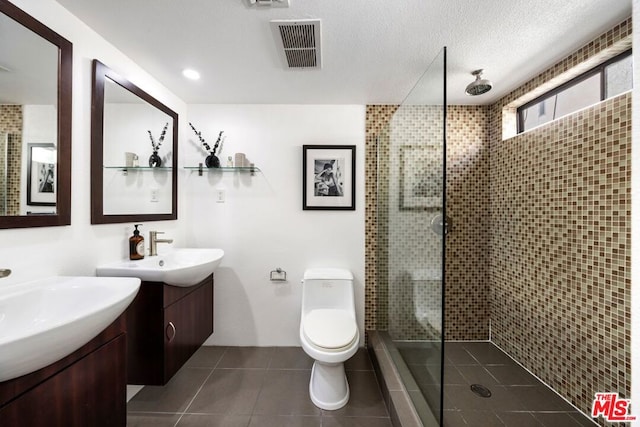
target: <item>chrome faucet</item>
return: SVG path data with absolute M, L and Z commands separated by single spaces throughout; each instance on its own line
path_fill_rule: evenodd
M 157 243 L 173 243 L 173 239 L 160 239 L 156 236 L 159 234 L 164 234 L 164 232 L 156 231 L 151 231 L 150 230 L 149 235 L 150 256 L 156 256 L 157 254 Z

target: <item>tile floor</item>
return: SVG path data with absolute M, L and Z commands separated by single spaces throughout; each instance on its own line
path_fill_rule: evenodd
M 597 426 L 592 420 L 586 417 L 530 374 L 492 343 L 486 342 L 446 342 L 445 347 L 445 363 L 444 382 L 445 386 L 444 419 L 444 427 L 473 426 L 490 427 L 494 426 L 507 427 L 560 427 Z M 411 372 L 421 388 L 434 388 L 429 383 L 435 358 L 429 351 L 415 345 L 399 344 L 398 348 Z M 490 389 L 492 396 L 488 398 L 479 397 L 470 390 L 470 384 L 482 384 Z
M 165 387 L 147 386 L 128 403 L 127 425 L 131 427 L 202 427 L 206 426 L 237 427 L 390 427 L 391 423 L 367 351 L 361 348 L 345 365 L 351 389 L 351 398 L 347 406 L 337 411 L 323 411 L 313 406 L 308 396 L 308 383 L 312 361 L 300 348 L 290 347 L 265 348 L 247 347 L 202 347 Z M 532 376 L 491 343 L 446 343 L 445 354 L 445 427 L 473 426 L 492 427 L 572 427 L 596 425 Z M 413 344 L 399 345 L 399 350 L 420 388 L 433 388 L 429 383 L 434 371 L 434 358 L 428 349 Z M 470 391 L 470 385 L 478 383 L 487 386 L 492 392 L 491 398 L 482 398 Z
M 201 347 L 166 386 L 147 386 L 131 399 L 127 407 L 127 426 L 132 427 L 162 427 L 166 426 L 191 427 L 273 427 L 390 427 L 391 423 L 367 351 L 361 348 L 345 365 L 352 395 L 346 407 L 336 411 L 322 411 L 311 403 L 308 394 L 308 383 L 311 371 L 312 361 L 301 348 L 279 347 L 275 348 L 237 347 Z

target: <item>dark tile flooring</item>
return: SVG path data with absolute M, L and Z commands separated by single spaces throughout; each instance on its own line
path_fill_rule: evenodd
M 345 365 L 352 395 L 347 406 L 337 411 L 322 411 L 311 403 L 307 392 L 312 361 L 301 348 L 291 347 L 261 348 L 251 347 L 202 347 L 165 387 L 147 386 L 128 403 L 127 425 L 131 427 L 202 427 L 206 426 L 237 427 L 390 427 L 391 423 L 367 351 L 361 349 Z M 493 344 L 484 342 L 445 343 L 445 399 L 444 426 L 511 427 L 572 427 L 596 425 L 522 368 Z M 400 344 L 399 351 L 420 387 L 433 392 L 433 379 L 439 371 L 432 366 L 439 360 L 422 344 Z M 470 390 L 470 384 L 482 384 L 491 390 L 492 396 L 488 398 L 479 397 Z
M 312 361 L 301 348 L 279 347 L 275 348 L 237 347 L 201 347 L 180 371 L 164 386 L 146 386 L 127 405 L 127 425 L 131 427 L 160 427 L 167 426 L 190 427 L 272 427 L 390 427 L 391 423 L 367 351 L 361 348 L 345 365 L 351 392 L 349 403 L 342 409 L 335 411 L 320 410 L 312 404 L 308 392 Z
M 473 426 L 490 427 L 494 426 L 507 427 L 560 427 L 597 426 L 593 421 L 585 416 L 516 363 L 496 346 L 488 342 L 446 342 L 445 347 L 445 361 L 444 382 L 445 386 L 444 419 L 444 427 Z M 428 347 L 422 345 L 399 343 L 398 348 L 420 388 L 425 388 L 428 394 L 433 387 L 433 365 L 439 360 Z M 490 398 L 482 398 L 470 390 L 470 384 L 481 384 L 488 388 L 492 394 Z

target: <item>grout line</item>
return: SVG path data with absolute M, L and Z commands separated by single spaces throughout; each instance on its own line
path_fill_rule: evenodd
M 265 369 L 265 370 L 269 370 L 271 366 L 276 352 L 275 347 L 271 347 L 271 351 L 270 353 L 269 360 Z
M 176 427 L 183 417 L 188 411 L 188 410 L 201 391 L 205 383 L 206 383 L 213 373 L 215 368 L 212 368 L 208 376 L 206 378 L 202 383 L 191 400 L 189 402 L 185 408 L 184 411 L 176 413 L 180 415 L 174 426 L 175 427 Z
M 184 411 L 176 413 L 180 415 L 178 419 L 174 425 L 174 427 L 177 427 L 179 423 L 188 411 L 194 401 L 197 397 L 208 380 L 212 375 L 217 366 L 218 366 L 226 353 L 229 347 L 226 347 L 213 368 L 208 368 L 210 369 L 210 373 L 202 383 L 194 395 L 185 408 Z
M 252 406 L 251 411 L 250 417 L 254 417 L 254 412 L 256 408 L 258 400 L 259 400 L 264 390 L 264 386 L 266 382 L 267 376 L 267 372 L 268 370 L 266 368 L 262 370 L 265 372 L 263 373 L 262 380 L 259 391 L 258 392 Z M 261 414 L 256 414 L 259 415 Z
M 211 415 L 210 413 L 190 412 L 190 408 L 208 381 L 215 371 L 242 370 L 261 371 L 264 373 L 260 388 L 250 413 L 242 415 L 248 417 L 248 424 L 250 424 L 254 415 L 258 416 L 275 417 L 295 417 L 316 418 L 320 420 L 320 426 L 325 425 L 324 418 L 330 418 L 334 417 L 339 418 L 362 419 L 390 419 L 390 414 L 384 415 L 365 416 L 353 415 L 338 415 L 322 410 L 317 415 L 305 414 L 275 415 L 265 414 L 254 414 L 258 401 L 264 390 L 264 386 L 267 382 L 267 373 L 280 371 L 287 372 L 303 372 L 310 373 L 311 369 L 288 368 L 280 369 L 271 367 L 276 356 L 276 349 L 274 346 L 267 368 L 221 368 L 219 367 L 225 355 L 227 354 L 229 347 L 225 347 L 220 356 L 213 367 L 208 366 L 186 366 L 182 368 L 205 370 L 203 369 L 209 369 L 210 371 L 186 406 L 184 410 L 172 412 L 148 411 L 128 411 L 128 413 L 135 414 L 157 414 L 179 416 L 173 427 L 178 426 L 185 415 Z M 352 369 L 347 372 L 354 372 L 373 373 L 375 379 L 375 371 L 372 367 L 364 369 Z M 383 399 L 379 383 L 376 377 L 376 384 Z M 368 353 L 367 357 L 372 366 L 374 366 Z M 223 411 L 214 415 L 227 415 Z
M 566 398 L 559 393 L 553 388 L 540 378 L 534 374 L 527 368 L 503 349 L 493 342 L 490 343 L 503 353 L 508 357 L 515 362 L 516 365 L 523 369 L 529 374 L 538 380 L 542 384 L 575 409 L 575 411 L 588 418 L 588 414 L 585 413 Z M 596 425 L 595 421 L 593 425 Z

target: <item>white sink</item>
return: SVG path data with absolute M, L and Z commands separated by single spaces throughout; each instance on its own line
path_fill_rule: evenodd
M 148 256 L 141 260 L 132 261 L 128 260 L 98 266 L 95 273 L 99 276 L 132 277 L 137 277 L 144 281 L 163 282 L 173 286 L 186 287 L 195 285 L 214 272 L 224 256 L 224 251 L 220 249 L 202 248 L 178 248 L 166 254 L 155 256 Z
M 137 294 L 141 280 L 134 278 L 62 277 L 52 277 L 44 279 L 8 286 L 0 286 L 0 382 L 12 379 L 40 369 L 72 353 L 95 337 L 115 320 L 127 307 Z

